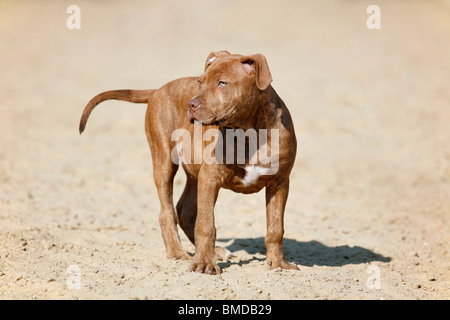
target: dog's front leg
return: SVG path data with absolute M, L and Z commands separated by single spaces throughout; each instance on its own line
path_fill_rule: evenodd
M 279 267 L 283 269 L 294 269 L 298 270 L 297 266 L 289 263 L 285 260 L 283 250 L 284 220 L 284 213 L 289 191 L 289 178 L 287 178 L 282 181 L 274 181 L 266 186 L 266 206 L 267 228 L 267 232 L 265 240 L 267 252 L 267 262 L 272 270 Z
M 223 176 L 211 165 L 203 165 L 198 177 L 198 203 L 197 216 L 195 224 L 194 234 L 196 251 L 192 262 L 189 271 L 193 271 L 201 273 L 212 274 L 220 274 L 220 267 L 217 265 L 215 252 L 216 230 L 214 220 L 214 207 L 218 194 Z

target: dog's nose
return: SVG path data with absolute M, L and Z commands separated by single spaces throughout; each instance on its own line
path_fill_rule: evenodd
M 191 99 L 188 103 L 189 108 L 193 110 L 196 110 L 200 108 L 201 106 L 201 104 L 199 100 L 195 99 Z

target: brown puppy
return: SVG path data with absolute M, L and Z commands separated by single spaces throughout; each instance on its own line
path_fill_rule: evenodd
M 226 258 L 223 249 L 215 248 L 216 232 L 214 221 L 214 207 L 220 187 L 243 193 L 255 193 L 266 187 L 266 206 L 267 232 L 266 236 L 267 262 L 272 268 L 298 269 L 286 261 L 283 254 L 284 212 L 289 190 L 289 176 L 296 157 L 296 140 L 293 123 L 287 107 L 271 86 L 272 78 L 265 57 L 260 54 L 246 56 L 231 54 L 227 51 L 213 52 L 208 56 L 203 75 L 175 80 L 156 90 L 118 90 L 101 93 L 89 102 L 82 114 L 79 131 L 83 132 L 90 113 L 96 105 L 105 100 L 114 99 L 138 103 L 148 103 L 145 122 L 146 133 L 152 155 L 155 182 L 161 204 L 160 221 L 161 230 L 168 258 L 191 259 L 182 248 L 177 229 L 177 222 L 197 249 L 189 270 L 211 274 L 221 273 L 215 258 Z M 186 172 L 187 180 L 184 191 L 175 209 L 173 205 L 173 181 L 180 162 Z M 244 133 L 245 150 L 240 160 L 235 161 L 234 155 L 239 152 L 239 145 L 234 145 L 235 139 L 239 140 L 238 128 Z M 180 131 L 191 135 L 183 136 L 184 150 L 174 135 Z M 200 140 L 195 138 L 198 133 L 209 136 Z M 270 162 L 264 161 L 264 154 L 270 154 Z M 219 157 L 220 153 L 228 155 L 225 161 Z M 207 151 L 198 157 L 198 149 Z M 194 137 L 194 142 L 190 143 L 189 137 Z M 255 145 L 250 140 L 260 142 Z

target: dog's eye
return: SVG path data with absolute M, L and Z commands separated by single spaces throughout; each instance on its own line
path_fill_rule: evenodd
M 217 86 L 220 87 L 222 87 L 228 85 L 228 83 L 224 81 L 219 81 Z
M 199 85 L 200 87 L 202 83 L 200 79 L 198 81 Z

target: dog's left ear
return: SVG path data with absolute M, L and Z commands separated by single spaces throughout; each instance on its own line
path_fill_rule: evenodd
M 221 50 L 223 51 L 215 52 L 210 53 L 206 60 L 205 67 L 205 71 L 217 58 L 221 56 L 229 55 L 231 54 L 227 51 L 225 50 Z
M 256 75 L 256 83 L 257 87 L 261 90 L 265 90 L 269 86 L 273 79 L 272 78 L 265 56 L 261 54 L 254 54 L 256 55 L 247 56 L 240 58 L 244 69 L 249 75 Z

